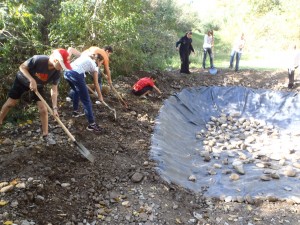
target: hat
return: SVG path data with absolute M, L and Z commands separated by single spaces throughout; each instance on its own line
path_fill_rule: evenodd
M 70 62 L 68 58 L 69 56 L 69 52 L 68 54 L 67 50 L 63 49 L 55 49 L 53 53 L 55 58 L 58 60 L 61 66 L 64 70 L 71 70 L 72 68 L 70 64 Z

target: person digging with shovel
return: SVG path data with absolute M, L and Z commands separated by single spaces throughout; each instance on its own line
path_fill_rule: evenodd
M 52 136 L 48 131 L 48 111 L 46 106 L 38 97 L 35 93 L 37 90 L 43 97 L 44 93 L 44 86 L 47 84 L 52 84 L 51 91 L 52 106 L 54 114 L 58 116 L 57 98 L 58 94 L 58 85 L 60 78 L 60 70 L 67 70 L 71 69 L 70 63 L 68 59 L 69 55 L 65 49 L 56 49 L 50 56 L 42 55 L 35 55 L 31 58 L 30 58 L 20 65 L 19 70 L 14 81 L 13 85 L 8 94 L 9 97 L 2 107 L 0 114 L 0 127 L 2 124 L 4 119 L 12 107 L 14 107 L 23 94 L 24 93 L 30 91 L 32 92 L 32 101 L 36 102 L 39 110 L 42 127 L 42 137 L 45 142 L 52 145 L 56 143 Z
M 109 58 L 112 53 L 113 53 L 113 49 L 112 46 L 105 46 L 104 48 L 100 48 L 95 46 L 91 46 L 91 47 L 85 50 L 82 54 L 88 54 L 86 55 L 95 54 L 99 54 L 103 57 L 103 61 L 102 65 L 104 66 L 104 72 L 103 74 L 99 68 L 98 75 L 98 82 L 100 86 L 100 90 L 102 91 L 102 77 L 104 77 L 106 78 L 109 85 L 110 86 L 112 85 L 111 72 L 109 66 L 110 59 Z M 95 89 L 94 85 L 89 85 L 94 91 Z
M 98 95 L 99 101 L 103 102 L 103 98 L 98 81 L 98 68 L 102 65 L 103 61 L 103 57 L 99 54 L 82 54 L 74 48 L 71 47 L 67 49 L 70 56 L 75 55 L 79 56 L 75 61 L 71 63 L 72 70 L 64 72 L 64 77 L 70 85 L 71 89 L 71 94 L 73 105 L 73 116 L 77 117 L 76 116 L 80 114 L 78 111 L 79 107 L 79 98 L 83 104 L 84 109 L 84 113 L 88 121 L 89 125 L 87 126 L 87 130 L 97 133 L 101 132 L 101 128 L 95 123 L 92 107 L 92 103 L 89 94 L 85 79 L 85 73 L 87 72 L 92 73 L 95 87 L 96 91 Z

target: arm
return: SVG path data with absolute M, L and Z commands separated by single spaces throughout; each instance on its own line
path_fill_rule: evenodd
M 162 94 L 162 92 L 158 89 L 160 88 L 157 88 L 154 84 L 153 88 L 156 89 L 154 90 L 160 94 Z
M 73 54 L 74 55 L 78 57 L 81 55 L 81 52 L 76 49 L 72 47 L 69 47 L 67 51 L 68 51 L 69 55 L 69 60 Z
M 180 38 L 179 41 L 176 42 L 176 48 L 178 51 L 179 47 L 179 46 L 182 42 L 182 38 Z
M 36 92 L 37 90 L 37 84 L 33 77 L 31 76 L 29 72 L 29 68 L 26 62 L 25 62 L 21 64 L 19 68 L 19 69 L 25 77 L 29 80 L 30 84 L 29 86 L 30 90 Z
M 53 112 L 55 116 L 59 116 L 58 113 L 57 99 L 58 95 L 58 85 L 52 85 L 51 92 L 52 106 Z
M 104 65 L 104 73 L 106 74 L 105 78 L 106 78 L 110 86 L 112 84 L 111 75 L 110 68 L 109 70 L 109 65 L 110 64 L 106 63 Z
M 190 50 L 195 54 L 194 48 L 193 47 L 191 43 L 190 48 Z
M 93 76 L 94 86 L 99 98 L 99 101 L 103 102 L 104 101 L 103 98 L 100 87 L 98 81 L 98 72 L 94 71 L 96 72 L 93 72 Z

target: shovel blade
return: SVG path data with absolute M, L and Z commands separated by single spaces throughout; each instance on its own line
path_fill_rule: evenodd
M 78 149 L 80 153 L 92 163 L 94 163 L 95 159 L 94 157 L 87 148 L 85 148 L 82 144 L 77 142 L 78 141 L 74 141 L 74 142 Z

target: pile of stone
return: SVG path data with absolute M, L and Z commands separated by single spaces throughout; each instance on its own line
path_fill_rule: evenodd
M 282 131 L 271 124 L 268 124 L 264 121 L 253 118 L 244 118 L 238 113 L 228 115 L 223 113 L 218 117 L 211 116 L 206 125 L 206 129 L 196 132 L 196 138 L 200 141 L 202 141 L 203 149 L 198 149 L 205 162 L 209 162 L 213 159 L 219 160 L 219 163 L 214 163 L 208 171 L 209 175 L 215 175 L 218 169 L 223 169 L 221 173 L 228 174 L 231 180 L 236 180 L 240 179 L 240 175 L 247 173 L 244 168 L 244 164 L 253 164 L 258 168 L 262 168 L 262 173 L 260 179 L 263 181 L 268 181 L 274 179 L 280 179 L 280 176 L 296 177 L 300 170 L 300 134 L 295 132 Z M 195 180 L 193 176 L 190 180 Z

